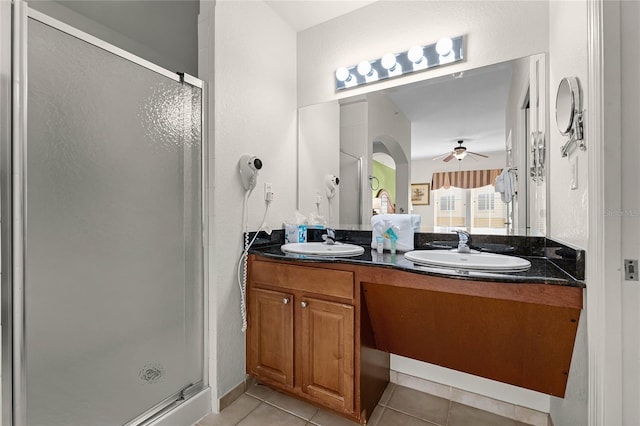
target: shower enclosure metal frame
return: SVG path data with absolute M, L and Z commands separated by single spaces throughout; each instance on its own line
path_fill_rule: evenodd
M 10 2 L 0 2 L 1 45 L 0 70 L 2 74 L 0 108 L 0 192 L 2 299 L 2 425 L 26 425 L 25 351 L 24 248 L 26 224 L 24 218 L 25 194 L 25 159 L 23 148 L 26 142 L 27 110 L 27 24 L 29 17 L 97 47 L 178 82 L 182 82 L 202 89 L 200 166 L 201 170 L 200 194 L 201 206 L 201 261 L 202 299 L 203 327 L 202 380 L 184 392 L 179 392 L 141 415 L 128 424 L 161 424 L 171 410 L 196 398 L 206 397 L 209 410 L 211 405 L 210 390 L 208 383 L 208 210 L 208 175 L 207 89 L 204 82 L 192 76 L 174 73 L 28 7 L 27 2 L 22 0 L 14 0 Z

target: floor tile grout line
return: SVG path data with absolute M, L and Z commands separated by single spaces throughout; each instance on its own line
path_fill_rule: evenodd
M 282 411 L 292 415 L 303 420 L 308 423 L 312 421 L 310 420 L 318 413 L 319 409 L 315 407 L 314 407 L 316 411 L 307 419 L 295 413 L 266 400 L 262 402 Z
M 243 417 L 236 422 L 235 424 L 236 426 L 240 423 L 246 418 L 254 411 L 264 403 L 264 402 L 257 398 L 252 397 L 254 396 L 248 395 L 251 397 L 261 402 L 259 404 L 251 410 Z
M 393 384 L 395 385 L 392 387 L 386 402 L 383 404 L 379 403 L 377 404 L 386 408 L 391 400 L 395 391 L 398 386 L 397 384 Z
M 249 389 L 244 393 L 246 394 L 253 397 L 254 398 L 264 402 L 266 402 L 268 397 L 267 398 L 263 398 L 253 394 L 249 393 L 250 389 Z M 259 385 L 259 386 L 263 386 L 271 390 L 271 389 L 263 385 Z M 269 394 L 269 397 L 273 395 L 271 394 Z M 274 391 L 273 391 L 271 392 L 276 392 Z M 257 384 L 256 386 L 258 386 Z
M 413 414 L 411 414 L 396 408 L 388 406 L 385 407 L 385 408 L 408 416 L 419 420 L 430 424 L 436 426 L 446 426 L 437 423 L 417 416 Z
M 371 426 L 379 426 L 382 419 L 387 408 L 387 407 L 380 405 L 378 405 L 376 406 L 381 408 L 381 412 L 375 424 Z M 375 409 L 374 410 L 375 412 Z
M 445 425 L 443 426 L 448 426 L 449 424 L 449 420 L 451 411 L 452 403 L 452 399 L 449 399 L 449 402 L 447 412 L 447 416 L 445 421 Z

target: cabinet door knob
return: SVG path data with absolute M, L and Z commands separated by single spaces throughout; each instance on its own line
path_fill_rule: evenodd
M 290 299 L 286 297 L 281 301 L 285 304 L 285 305 L 289 303 Z
M 305 301 L 302 301 L 300 305 L 301 305 L 302 308 L 306 308 L 308 305 L 309 304 Z

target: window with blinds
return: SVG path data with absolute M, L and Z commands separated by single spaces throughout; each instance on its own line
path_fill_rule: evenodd
M 446 195 L 440 197 L 440 211 L 455 211 L 455 196 L 453 195 Z
M 477 211 L 491 211 L 495 210 L 495 199 L 494 194 L 485 193 L 483 194 L 478 194 L 477 201 Z

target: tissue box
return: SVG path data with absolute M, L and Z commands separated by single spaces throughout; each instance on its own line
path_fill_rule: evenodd
M 285 232 L 285 243 L 301 243 L 307 241 L 307 225 L 284 224 Z

